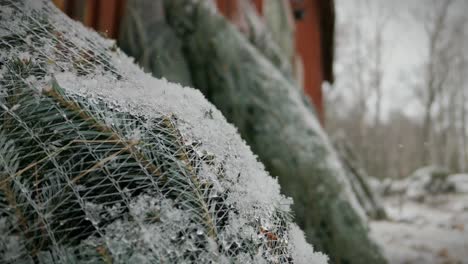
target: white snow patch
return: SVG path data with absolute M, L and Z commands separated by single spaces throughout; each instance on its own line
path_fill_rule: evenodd
M 434 196 L 430 203 L 418 203 L 405 198 L 404 196 L 387 198 L 385 203 L 387 212 L 389 216 L 389 221 L 375 221 L 371 222 L 371 234 L 382 248 L 390 263 L 391 264 L 416 263 L 467 263 L 468 257 L 468 195 L 449 194 L 449 195 Z

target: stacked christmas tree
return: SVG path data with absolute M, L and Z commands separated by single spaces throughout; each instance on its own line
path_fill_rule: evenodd
M 313 253 L 311 246 L 306 243 L 301 232 L 292 222 L 289 211 L 290 200 L 280 195 L 278 183 L 267 174 L 232 126 L 228 124 L 219 111 L 206 101 L 199 92 L 153 78 L 139 69 L 109 41 L 69 20 L 48 2 L 33 0 L 26 1 L 4 0 L 0 2 L 0 247 L 0 263 L 294 263 L 324 263 L 327 259 L 321 254 Z
M 297 222 L 304 230 L 309 242 L 328 253 L 335 263 L 386 263 L 379 249 L 369 237 L 364 212 L 358 202 L 342 165 L 329 140 L 315 117 L 313 107 L 298 88 L 291 74 L 291 65 L 281 63 L 282 54 L 279 48 L 266 47 L 254 38 L 248 38 L 216 12 L 216 8 L 211 1 L 175 0 L 159 0 L 160 4 L 153 6 L 164 10 L 144 10 L 137 5 L 129 6 L 128 12 L 133 14 L 133 25 L 144 25 L 136 30 L 127 22 L 125 32 L 138 32 L 146 41 L 138 49 L 143 50 L 158 50 L 159 40 L 152 42 L 150 36 L 161 27 L 151 27 L 151 20 L 164 21 L 165 30 L 171 30 L 178 37 L 181 47 L 174 47 L 172 51 L 182 58 L 190 71 L 192 84 L 204 94 L 239 130 L 242 136 L 273 176 L 277 176 L 284 193 L 295 198 L 293 207 Z M 133 56 L 132 50 L 125 49 L 126 43 L 139 42 L 132 37 L 136 34 L 123 34 L 120 42 L 126 52 Z M 175 81 L 179 79 L 177 74 L 186 75 L 185 71 L 174 71 L 167 77 Z M 145 58 L 143 66 L 156 63 L 160 58 L 159 57 Z M 164 75 L 164 72 L 145 67 L 157 76 Z M 156 1 L 138 1 L 139 4 Z M 169 65 L 167 69 L 175 69 Z

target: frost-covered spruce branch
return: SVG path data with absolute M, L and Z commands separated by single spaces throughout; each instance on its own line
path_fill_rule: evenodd
M 228 120 L 237 126 L 242 136 L 249 144 L 272 175 L 278 176 L 284 192 L 296 199 L 293 207 L 297 222 L 304 230 L 310 242 L 329 254 L 332 261 L 338 263 L 386 263 L 379 249 L 369 236 L 363 211 L 357 201 L 341 164 L 329 140 L 314 115 L 313 108 L 303 95 L 278 67 L 278 63 L 272 63 L 272 58 L 256 48 L 251 42 L 223 17 L 217 13 L 210 1 L 184 0 L 164 0 L 164 10 L 134 9 L 133 18 L 140 18 L 132 22 L 146 28 L 138 28 L 139 34 L 126 34 L 130 37 L 137 36 L 145 37 L 143 42 L 134 37 L 120 43 L 140 43 L 141 50 L 157 51 L 162 40 L 151 41 L 151 34 L 153 22 L 157 20 L 159 27 L 170 26 L 172 31 L 176 33 L 182 46 L 178 51 L 177 45 L 170 50 L 184 59 L 190 72 L 193 85 L 204 93 L 207 98 L 221 110 Z M 154 65 L 160 57 L 145 57 L 142 66 Z M 168 78 L 178 80 L 176 72 L 171 72 Z M 165 70 L 178 70 L 170 62 Z M 161 74 L 157 69 L 149 67 L 156 75 Z M 159 14 L 152 17 L 144 14 Z M 155 1 L 139 1 L 142 3 Z M 126 33 L 132 33 L 126 28 Z
M 1 0 L 0 8 L 0 263 L 326 263 L 326 257 L 314 251 L 305 241 L 302 232 L 292 223 L 289 208 L 291 201 L 280 194 L 278 182 L 268 175 L 232 126 L 228 125 L 223 116 L 196 91 L 153 78 L 140 70 L 109 41 L 69 20 L 47 1 L 30 1 Z

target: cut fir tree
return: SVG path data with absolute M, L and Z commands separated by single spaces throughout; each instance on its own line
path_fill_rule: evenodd
M 289 211 L 290 200 L 280 194 L 277 182 L 267 174 L 232 126 L 228 125 L 223 116 L 196 91 L 153 78 L 143 72 L 115 48 L 113 43 L 71 21 L 46 1 L 15 1 L 1 0 L 0 5 L 0 254 L 0 263 L 264 263 L 325 263 L 327 257 L 314 251 L 305 241 L 302 233 L 292 222 Z
M 229 122 L 235 124 L 242 136 L 273 176 L 277 176 L 285 194 L 292 196 L 295 200 L 293 207 L 297 222 L 304 230 L 309 242 L 326 252 L 334 263 L 382 263 L 386 262 L 379 248 L 370 237 L 366 226 L 364 212 L 357 201 L 343 167 L 328 138 L 315 117 L 313 108 L 285 71 L 279 69 L 279 65 L 268 54 L 254 46 L 259 44 L 249 40 L 224 18 L 217 13 L 210 1 L 176 0 L 161 0 L 165 3 L 163 11 L 154 10 L 154 14 L 162 14 L 163 18 L 156 16 L 144 16 L 152 11 L 145 9 L 141 14 L 132 16 L 146 23 L 132 22 L 141 25 L 151 24 L 151 20 L 165 21 L 179 37 L 182 47 L 173 51 L 186 62 L 190 71 L 193 85 L 203 93 L 225 115 Z M 158 50 L 158 42 L 152 42 L 146 38 L 149 47 L 143 45 L 142 49 Z M 170 78 L 177 78 L 177 72 L 171 72 Z M 147 38 L 152 34 L 139 33 Z M 149 27 L 144 32 L 149 32 L 153 29 Z M 152 61 L 158 61 L 158 57 L 153 57 Z M 120 43 L 131 42 L 122 39 Z M 155 71 L 156 76 L 162 72 Z M 150 72 L 155 69 L 147 68 Z

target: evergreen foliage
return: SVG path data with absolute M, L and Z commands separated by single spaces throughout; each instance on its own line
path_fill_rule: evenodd
M 237 135 L 218 112 L 191 90 L 172 85 L 172 95 L 180 99 L 192 94 L 192 109 L 182 111 L 200 112 L 209 109 L 208 122 L 217 122 L 219 131 L 210 131 L 213 139 L 220 138 L 221 133 L 234 134 L 226 145 L 216 145 L 216 156 L 202 146 L 208 142 L 191 138 L 185 131 L 201 131 L 202 124 L 191 123 L 188 116 L 179 116 L 163 108 L 153 111 L 139 98 L 141 105 L 124 106 L 121 101 L 111 99 L 110 94 L 125 98 L 134 96 L 134 90 L 142 90 L 157 104 L 161 99 L 150 95 L 148 85 L 159 84 L 150 89 L 162 91 L 161 98 L 170 84 L 159 82 L 142 73 L 110 43 L 66 18 L 49 2 L 32 0 L 26 1 L 0 0 L 0 241 L 0 263 L 301 263 L 324 263 L 326 258 L 320 254 L 314 254 L 310 245 L 305 243 L 300 230 L 292 224 L 287 199 L 280 195 L 278 186 L 266 173 Z M 263 190 L 245 185 L 249 180 L 253 182 L 264 181 Z M 183 105 L 175 100 L 167 103 L 179 108 Z M 237 160 L 243 161 L 249 168 L 240 168 Z M 143 115 L 134 109 L 146 110 Z M 246 151 L 232 153 L 233 149 Z M 121 86 L 127 94 L 121 94 Z M 93 88 L 86 88 L 93 82 Z
M 156 78 L 165 78 L 173 82 L 192 87 L 192 83 L 189 69 L 181 50 L 182 44 L 172 28 L 166 22 L 162 0 L 155 0 L 153 1 L 128 1 L 124 18 L 122 22 L 119 37 L 119 47 L 128 54 L 131 54 L 144 69 L 150 71 Z M 142 17 L 150 17 L 153 19 L 142 19 Z
M 243 35 L 222 17 L 218 15 L 209 1 L 167 0 L 165 4 L 165 16 L 168 23 L 177 34 L 183 44 L 181 50 L 189 66 L 193 84 L 214 104 L 220 109 L 230 122 L 236 125 L 242 136 L 249 144 L 272 175 L 278 177 L 284 193 L 292 196 L 295 202 L 293 207 L 297 223 L 304 229 L 309 242 L 328 253 L 334 263 L 386 263 L 379 249 L 369 237 L 364 214 L 358 203 L 336 154 L 314 115 L 312 106 L 288 78 Z

